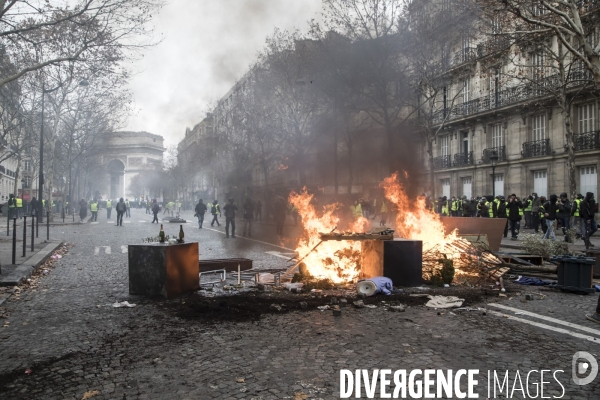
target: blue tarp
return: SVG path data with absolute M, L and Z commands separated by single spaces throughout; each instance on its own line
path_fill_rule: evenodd
M 361 281 L 370 281 L 374 283 L 376 285 L 377 289 L 375 293 L 373 294 L 377 294 L 382 293 L 386 295 L 390 295 L 394 289 L 393 288 L 392 280 L 390 278 L 382 277 L 372 277 L 374 278 L 365 279 Z

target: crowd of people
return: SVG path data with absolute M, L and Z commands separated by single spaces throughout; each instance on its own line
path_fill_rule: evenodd
M 576 236 L 584 241 L 586 248 L 594 246 L 589 239 L 598 230 L 595 215 L 598 207 L 593 193 L 589 192 L 585 195 L 577 194 L 574 199 L 570 200 L 564 191 L 561 195 L 552 194 L 547 198 L 534 193 L 521 199 L 515 194 L 511 194 L 507 199 L 503 196 L 493 196 L 471 197 L 469 200 L 466 196 L 449 198 L 445 196 L 439 198 L 433 203 L 428 199 L 428 205 L 441 216 L 462 217 L 500 218 L 507 219 L 504 237 L 511 231 L 511 239 L 517 240 L 522 220 L 525 224 L 524 229 L 530 229 L 539 234 L 540 227 L 545 239 L 556 240 L 555 230 L 561 227 L 565 241 L 570 241 L 569 232 L 571 228 L 575 228 Z

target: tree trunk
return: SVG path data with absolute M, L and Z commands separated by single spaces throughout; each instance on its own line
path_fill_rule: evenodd
M 574 134 L 573 131 L 571 113 L 568 105 L 564 110 L 564 120 L 566 132 L 566 141 L 567 151 L 569 188 L 569 193 L 572 199 L 574 199 L 576 195 L 576 177 L 575 154 Z
M 21 158 L 19 156 L 17 159 L 17 166 L 15 174 L 15 178 L 14 182 L 13 193 L 15 197 L 16 198 L 18 194 L 18 183 L 19 179 L 21 162 Z
M 433 143 L 433 139 L 429 138 L 427 140 L 427 151 L 429 158 L 429 190 L 432 197 L 432 201 L 435 201 L 437 198 L 435 191 L 435 181 L 434 170 Z

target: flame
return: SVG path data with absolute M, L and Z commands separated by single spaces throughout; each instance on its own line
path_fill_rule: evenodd
M 386 199 L 394 205 L 397 211 L 395 223 L 395 232 L 399 237 L 409 239 L 422 241 L 424 254 L 430 253 L 443 254 L 454 262 L 455 276 L 473 277 L 478 275 L 467 268 L 469 264 L 476 263 L 478 257 L 472 245 L 466 240 L 457 236 L 456 230 L 447 234 L 438 214 L 426 207 L 426 198 L 422 196 L 417 197 L 416 201 L 409 198 L 403 186 L 398 180 L 398 174 L 394 173 L 379 184 L 384 190 Z M 431 278 L 426 275 L 424 269 L 424 278 Z M 408 177 L 406 171 L 404 177 Z
M 321 240 L 319 234 L 331 232 L 338 226 L 337 232 L 344 232 L 340 225 L 341 221 L 338 215 L 341 205 L 336 203 L 324 206 L 323 212 L 319 214 L 312 203 L 313 196 L 304 188 L 301 193 L 292 192 L 289 197 L 289 202 L 295 206 L 301 219 L 305 232 L 297 246 L 298 259 L 305 257 L 303 261 L 311 275 L 323 279 L 330 279 L 335 283 L 343 283 L 356 280 L 360 273 L 360 261 L 361 243 L 357 241 L 324 241 L 320 244 Z M 365 232 L 370 224 L 366 218 L 361 217 L 351 223 L 348 229 L 354 232 Z

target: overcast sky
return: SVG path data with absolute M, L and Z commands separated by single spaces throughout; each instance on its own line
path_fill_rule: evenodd
M 169 0 L 169 4 L 163 8 L 155 20 L 156 32 L 164 35 L 164 40 L 149 51 L 143 59 L 135 64 L 136 75 L 131 82 L 134 97 L 136 112 L 128 121 L 127 130 L 146 131 L 164 136 L 166 146 L 176 144 L 184 136 L 186 127 L 192 127 L 204 117 L 208 104 L 221 98 L 241 76 L 256 57 L 257 52 L 263 48 L 266 37 L 272 34 L 275 28 L 307 30 L 307 20 L 318 19 L 322 0 Z

